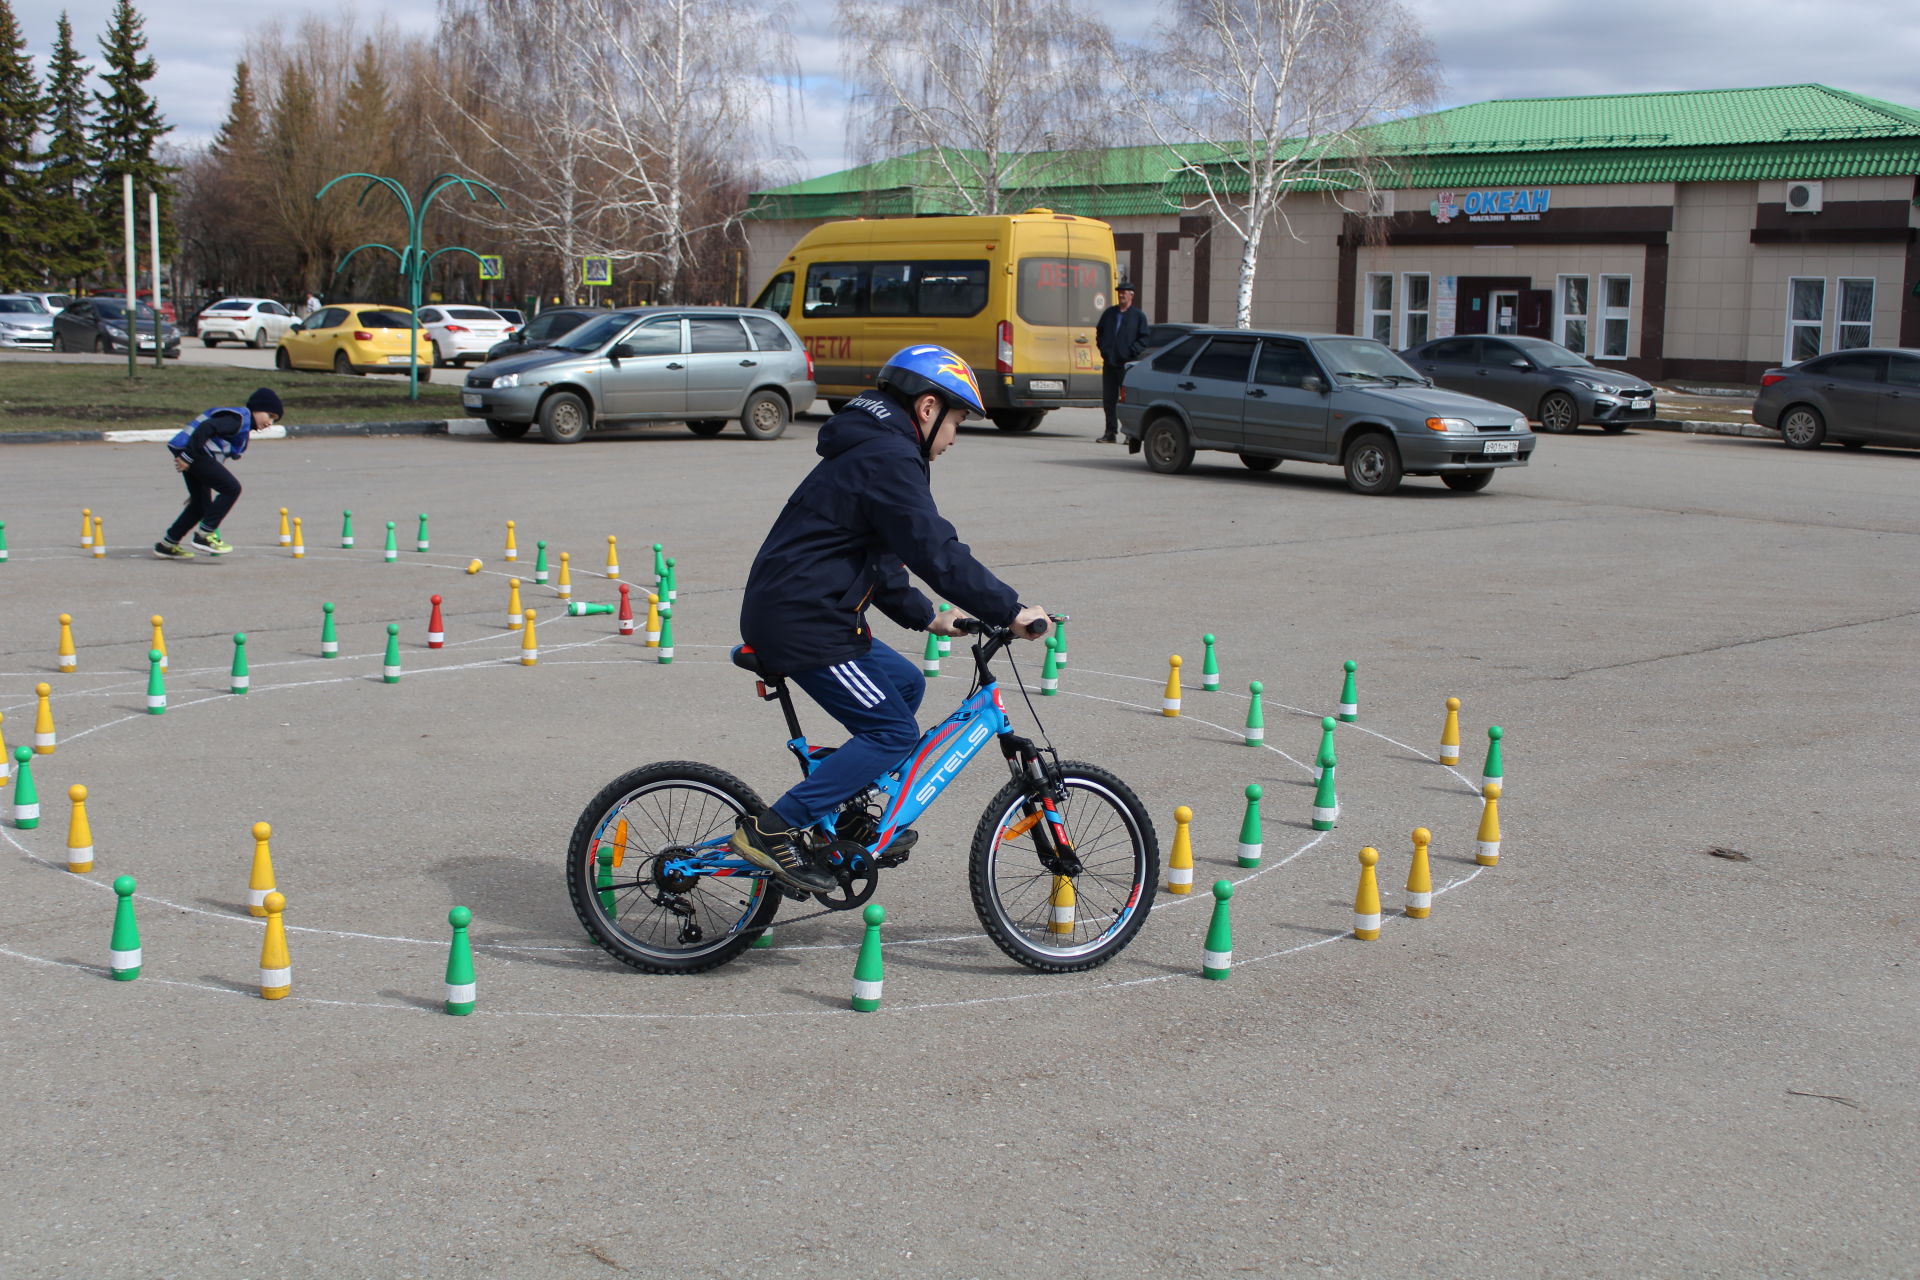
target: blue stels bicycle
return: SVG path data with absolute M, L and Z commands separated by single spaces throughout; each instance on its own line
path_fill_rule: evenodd
M 693 761 L 667 761 L 636 768 L 608 784 L 583 811 L 568 846 L 567 875 L 571 899 L 587 932 L 606 951 L 637 970 L 689 974 L 720 966 L 744 951 L 771 924 L 784 899 L 818 898 L 823 914 L 857 908 L 873 896 L 881 871 L 905 862 L 916 838 L 911 825 L 989 741 L 997 740 L 1012 778 L 989 802 L 973 837 L 968 873 L 974 908 L 987 933 L 1006 954 L 1037 971 L 1074 972 L 1102 965 L 1128 945 L 1150 912 L 1160 870 L 1157 837 L 1149 815 L 1133 791 L 1112 773 L 1090 764 L 1059 760 L 1055 749 L 1016 733 L 989 663 L 1014 639 L 1013 631 L 967 619 L 962 625 L 973 637 L 974 683 L 962 703 L 895 766 L 803 836 L 832 868 L 839 885 L 831 893 L 804 895 L 732 853 L 728 845 L 738 817 L 763 806 L 752 787 L 724 770 Z M 732 660 L 756 676 L 758 696 L 780 706 L 803 775 L 835 749 L 807 744 L 783 675 L 764 668 L 749 647 L 739 646 Z

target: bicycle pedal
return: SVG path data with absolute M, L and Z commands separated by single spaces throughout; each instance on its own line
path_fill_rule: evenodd
M 814 896 L 806 891 L 794 888 L 775 880 L 775 886 L 787 899 L 797 902 L 807 902 Z
M 875 859 L 878 866 L 882 868 L 896 867 L 906 862 L 917 842 L 919 833 L 911 828 L 900 832 L 889 845 L 886 851 Z

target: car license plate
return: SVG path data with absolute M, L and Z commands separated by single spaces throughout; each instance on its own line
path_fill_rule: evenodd
M 1651 399 L 1633 399 L 1628 401 L 1629 408 L 1636 410 L 1643 410 L 1651 408 L 1652 404 Z
M 407 355 L 392 355 L 387 358 L 387 363 L 405 365 L 411 363 L 411 357 Z
M 1035 393 L 1064 393 L 1065 387 L 1063 382 L 1058 380 L 1047 380 L 1037 379 L 1030 382 L 1030 390 Z
M 1483 454 L 1510 454 L 1517 453 L 1518 441 L 1489 441 L 1484 443 Z
M 470 408 L 481 408 L 484 403 L 483 397 L 477 394 L 468 393 L 462 395 L 462 402 L 465 407 Z

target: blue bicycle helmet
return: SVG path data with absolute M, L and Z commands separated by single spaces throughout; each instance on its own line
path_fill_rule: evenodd
M 879 372 L 876 382 L 878 389 L 892 392 L 910 405 L 919 395 L 934 394 L 951 407 L 962 409 L 967 417 L 983 417 L 986 412 L 977 382 L 971 369 L 961 357 L 941 346 L 921 344 L 905 348 L 893 355 Z

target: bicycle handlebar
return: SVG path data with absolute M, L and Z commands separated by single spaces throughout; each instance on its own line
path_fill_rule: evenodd
M 981 636 L 1003 642 L 1027 633 L 1017 633 L 1009 626 L 996 626 L 972 617 L 957 619 L 953 625 L 960 633 Z M 1054 621 L 1066 621 L 1065 617 L 1050 615 L 1036 620 L 1032 634 L 1035 638 L 1045 635 Z

